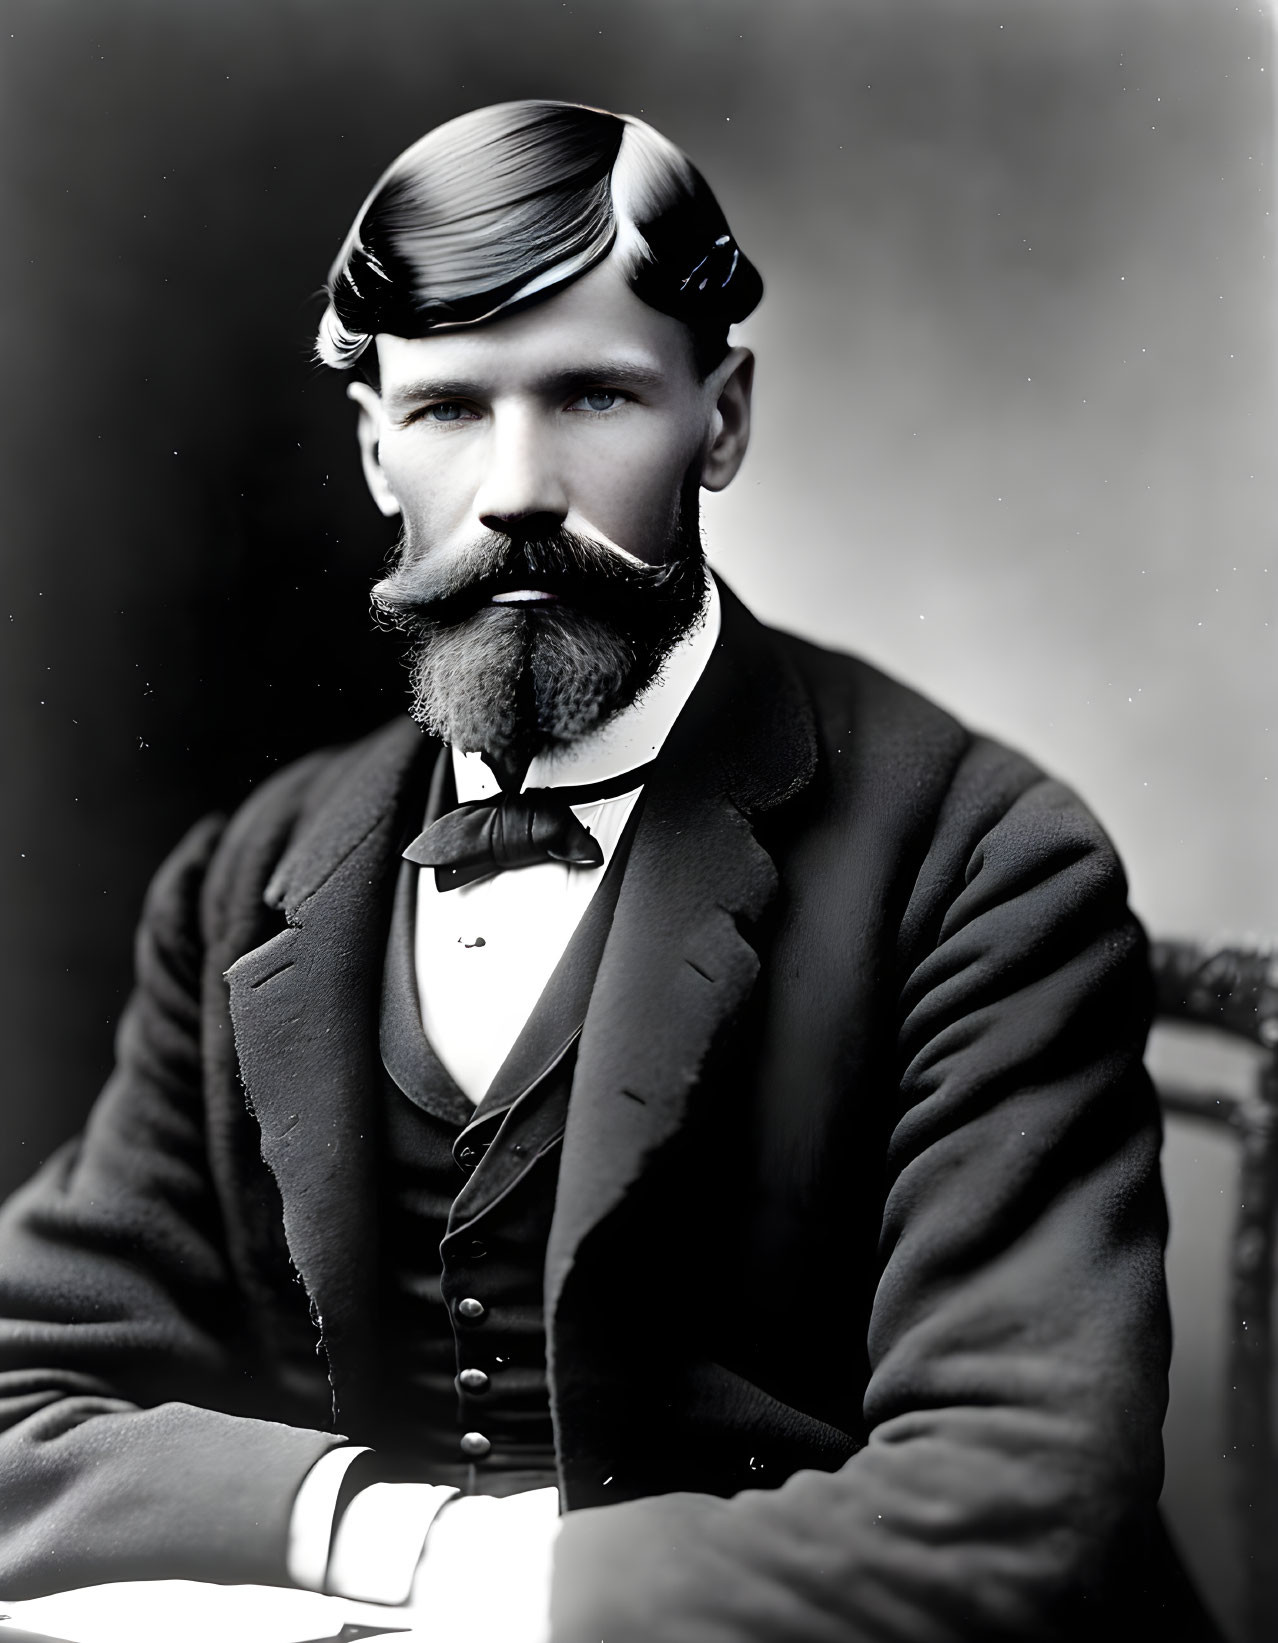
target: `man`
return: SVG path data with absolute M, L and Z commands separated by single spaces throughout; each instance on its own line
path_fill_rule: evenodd
M 1156 1112 L 1140 1061 L 1147 1007 L 1143 949 L 1111 847 L 1079 801 L 1036 769 L 865 665 L 763 628 L 702 565 L 696 498 L 732 481 L 748 445 L 752 358 L 727 337 L 762 292 L 707 186 L 682 155 L 642 122 L 560 103 L 485 108 L 436 130 L 394 162 L 364 205 L 331 272 L 319 356 L 351 369 L 364 471 L 377 505 L 403 520 L 402 548 L 374 603 L 411 641 L 413 715 L 352 749 L 318 755 L 268 781 L 229 822 L 202 823 L 161 870 L 147 903 L 117 1069 L 80 1143 L 57 1156 L 7 1210 L 0 1249 L 3 1512 L 0 1587 L 10 1597 L 99 1580 L 162 1575 L 300 1584 L 399 1604 L 441 1638 L 599 1640 L 1031 1638 L 1123 1630 L 1132 1610 L 1170 1634 L 1164 1593 L 1141 1571 L 1159 1476 L 1167 1352 Z

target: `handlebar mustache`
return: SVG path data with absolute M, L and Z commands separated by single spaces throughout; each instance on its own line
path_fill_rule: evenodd
M 499 595 L 531 588 L 553 594 L 557 602 L 603 617 L 622 613 L 659 595 L 688 570 L 686 561 L 674 558 L 657 565 L 639 564 L 586 537 L 559 527 L 529 535 L 496 534 L 440 564 L 429 551 L 414 553 L 408 544 L 401 544 L 399 561 L 391 573 L 371 590 L 373 609 L 397 628 L 411 632 L 434 631 L 467 620 Z M 537 606 L 507 605 L 506 610 L 526 611 Z

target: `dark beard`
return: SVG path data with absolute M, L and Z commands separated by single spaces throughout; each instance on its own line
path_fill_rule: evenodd
M 415 718 L 433 734 L 457 749 L 480 752 L 499 774 L 515 781 L 536 754 L 575 743 L 637 698 L 653 682 L 671 651 L 705 608 L 706 572 L 697 516 L 698 484 L 684 484 L 678 518 L 660 565 L 635 565 L 591 541 L 554 526 L 516 535 L 494 533 L 465 560 L 444 570 L 405 541 L 396 568 L 373 591 L 374 608 L 414 642 L 409 655 Z M 493 604 L 492 595 L 531 586 L 555 594 L 557 603 Z

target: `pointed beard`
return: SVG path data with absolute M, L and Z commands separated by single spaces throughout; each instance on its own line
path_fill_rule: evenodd
M 373 591 L 375 609 L 414 641 L 409 656 L 413 716 L 430 732 L 454 747 L 506 762 L 526 762 L 538 753 L 576 742 L 634 701 L 655 680 L 672 649 L 704 611 L 707 575 L 697 519 L 697 487 L 687 485 L 663 563 L 635 565 L 599 544 L 560 529 L 517 537 L 495 534 L 468 558 L 459 576 L 456 564 L 445 576 L 406 543 L 395 571 Z M 493 594 L 532 586 L 556 596 L 552 602 L 493 604 Z

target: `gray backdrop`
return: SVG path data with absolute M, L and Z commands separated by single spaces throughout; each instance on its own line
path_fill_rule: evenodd
M 77 1125 L 109 1061 L 110 1029 L 127 984 L 129 932 L 148 872 L 185 824 L 229 802 L 280 759 L 371 726 L 400 703 L 397 662 L 367 625 L 366 594 L 390 540 L 360 487 L 341 387 L 307 362 L 317 286 L 356 206 L 388 157 L 431 124 L 476 104 L 518 95 L 560 95 L 646 115 L 707 172 L 769 289 L 742 335 L 759 353 L 757 438 L 741 478 L 706 510 L 712 559 L 761 615 L 875 659 L 1041 759 L 1086 794 L 1120 843 L 1138 910 L 1158 933 L 1278 933 L 1273 732 L 1274 344 L 1270 14 L 1219 0 L 506 0 L 7 0 L 0 8 L 0 249 L 4 507 L 0 887 L 6 924 L 2 1000 L 10 1075 L 0 1173 L 4 1191 Z M 1209 1581 L 1227 1603 L 1232 1579 L 1217 1476 L 1218 1284 L 1233 1175 L 1228 1154 L 1190 1133 L 1174 1141 L 1178 1352 L 1171 1491 Z

